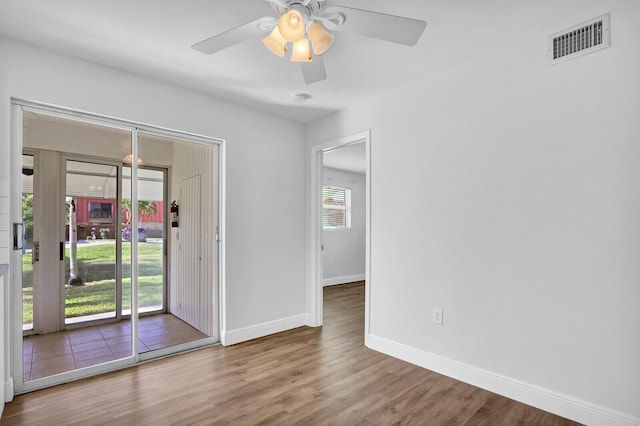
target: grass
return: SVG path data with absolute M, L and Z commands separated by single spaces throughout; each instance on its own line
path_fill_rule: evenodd
M 102 313 L 115 310 L 115 240 L 110 240 L 114 243 L 78 245 L 78 267 L 80 275 L 84 282 L 85 286 L 65 286 L 65 314 L 67 318 Z M 162 244 L 138 243 L 138 298 L 140 307 L 160 305 L 162 301 L 163 290 L 162 285 Z M 33 316 L 33 296 L 31 255 L 23 255 L 23 324 L 31 323 Z M 123 261 L 123 280 L 122 284 L 123 296 L 123 309 L 130 309 L 131 293 L 131 242 L 122 242 Z M 65 281 L 69 281 L 69 249 L 66 253 L 67 258 L 66 262 Z

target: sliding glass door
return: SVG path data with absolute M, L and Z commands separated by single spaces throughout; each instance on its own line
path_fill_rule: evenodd
M 219 187 L 218 165 L 220 161 L 218 146 L 208 139 L 149 129 L 144 131 L 128 124 L 77 113 L 71 116 L 59 111 L 30 104 L 14 106 L 15 116 L 20 118 L 23 131 L 17 145 L 22 151 L 22 173 L 16 177 L 22 204 L 23 248 L 19 260 L 22 274 L 12 274 L 14 288 L 20 290 L 20 319 L 15 316 L 16 342 L 23 352 L 12 361 L 18 393 L 216 342 L 218 338 Z

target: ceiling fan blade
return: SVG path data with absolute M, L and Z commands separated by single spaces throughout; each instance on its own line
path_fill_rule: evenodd
M 190 47 L 205 54 L 212 54 L 247 40 L 258 37 L 265 34 L 271 30 L 276 23 L 275 19 L 271 17 L 263 17 L 239 26 L 194 44 Z
M 314 56 L 311 62 L 301 62 L 301 68 L 303 75 L 304 80 L 306 84 L 310 84 L 324 80 L 327 78 L 326 70 L 322 56 Z
M 338 25 L 327 24 L 327 28 L 343 32 L 348 32 L 410 46 L 414 46 L 418 41 L 427 25 L 426 21 L 414 19 L 365 10 L 342 6 L 335 5 L 327 8 L 326 13 L 341 13 L 345 18 L 344 22 Z

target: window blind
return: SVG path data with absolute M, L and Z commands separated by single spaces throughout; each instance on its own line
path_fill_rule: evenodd
M 351 189 L 332 186 L 323 186 L 322 192 L 323 206 L 323 229 L 349 229 L 351 225 Z

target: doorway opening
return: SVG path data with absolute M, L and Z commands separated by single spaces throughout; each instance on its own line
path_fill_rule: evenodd
M 368 318 L 370 281 L 371 201 L 370 156 L 370 132 L 364 132 L 314 147 L 311 154 L 311 237 L 310 300 L 311 325 L 320 326 L 323 322 L 323 292 L 324 286 L 365 280 L 365 345 L 369 334 Z
M 20 299 L 12 324 L 13 341 L 23 350 L 11 360 L 15 391 L 19 393 L 217 342 L 219 338 L 217 309 L 218 293 L 221 162 L 219 141 L 80 114 L 33 104 L 15 102 L 14 113 L 23 130 L 14 135 L 14 144 L 21 155 L 21 176 L 14 176 L 13 194 L 21 196 L 22 250 L 14 254 L 12 263 L 21 269 L 12 282 L 13 301 Z M 169 220 L 173 205 L 181 211 Z
M 364 142 L 359 142 L 323 152 L 322 208 L 323 244 L 323 286 L 345 284 L 365 280 L 366 206 L 366 147 Z

